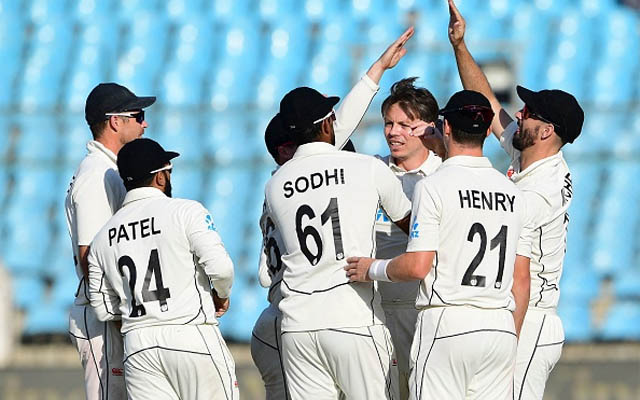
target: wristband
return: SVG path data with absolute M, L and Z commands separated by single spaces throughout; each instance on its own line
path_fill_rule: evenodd
M 371 280 L 391 282 L 386 272 L 387 266 L 390 263 L 391 259 L 383 259 L 381 260 L 375 260 L 371 265 L 368 272 L 368 275 Z

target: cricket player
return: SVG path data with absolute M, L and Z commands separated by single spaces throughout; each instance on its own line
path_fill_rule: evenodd
M 251 350 L 253 360 L 261 374 L 265 387 L 267 400 L 289 398 L 281 360 L 280 323 L 282 318 L 278 306 L 281 297 L 280 290 L 282 267 L 281 255 L 284 248 L 282 238 L 268 214 L 264 211 L 259 223 L 264 237 L 259 266 L 259 281 L 263 287 L 269 287 L 268 299 L 270 304 L 262 313 L 255 325 L 252 333 Z M 333 124 L 336 147 L 346 149 L 348 145 L 352 145 L 349 138 L 361 120 L 379 88 L 378 84 L 385 71 L 394 67 L 406 52 L 404 45 L 413 34 L 413 28 L 409 28 L 395 41 L 384 52 L 371 66 L 367 72 L 347 95 L 335 113 L 336 118 Z M 279 167 L 291 158 L 298 147 L 289 131 L 283 126 L 279 113 L 270 122 L 265 132 L 265 145 Z
M 503 108 L 493 93 L 485 76 L 470 54 L 464 42 L 465 22 L 454 3 L 449 1 L 450 13 L 449 38 L 454 50 L 462 83 L 465 88 L 481 92 L 489 99 L 495 115 L 491 129 L 511 159 L 508 175 L 525 195 L 534 230 L 531 264 L 530 298 L 519 339 L 514 381 L 514 399 L 542 400 L 548 377 L 560 357 L 564 340 L 564 332 L 562 323 L 556 312 L 560 292 L 559 287 L 566 249 L 566 234 L 569 220 L 568 209 L 573 198 L 571 173 L 560 149 L 567 143 L 572 143 L 580 134 L 584 119 L 584 113 L 574 96 L 561 90 L 542 90 L 537 92 L 518 86 L 516 92 L 525 105 L 516 114 L 515 122 Z
M 92 243 L 89 255 L 89 299 L 100 321 L 121 320 L 124 339 L 124 360 L 127 391 L 130 399 L 239 399 L 234 362 L 219 331 L 217 318 L 229 308 L 229 297 L 234 274 L 232 261 L 226 251 L 209 212 L 197 201 L 171 198 L 171 160 L 179 154 L 165 151 L 157 142 L 149 139 L 139 139 L 125 145 L 119 153 L 118 168 L 127 191 L 122 208 L 101 229 Z
M 383 156 L 377 155 L 390 169 L 400 181 L 404 192 L 412 200 L 415 183 L 436 171 L 442 163 L 442 159 L 429 149 L 436 149 L 443 154 L 442 135 L 435 125 L 438 118 L 438 108 L 437 101 L 427 89 L 414 86 L 414 81 L 418 78 L 407 78 L 397 82 L 391 87 L 390 94 L 383 103 L 381 109 L 384 122 L 384 133 L 389 149 L 389 155 Z M 409 358 L 418 312 L 415 307 L 415 301 L 418 293 L 419 281 L 412 282 L 379 282 L 379 289 L 387 326 L 393 341 L 398 363 L 400 400 L 408 399 Z M 376 258 L 387 259 L 403 254 L 407 247 L 408 235 L 389 220 L 381 208 L 376 215 Z
M 123 374 L 122 339 L 116 323 L 99 321 L 89 303 L 87 282 L 88 272 L 87 257 L 90 244 L 97 232 L 122 205 L 126 190 L 118 173 L 116 162 L 116 156 L 123 145 L 141 136 L 148 125 L 145 119 L 144 110 L 155 102 L 156 97 L 139 97 L 123 86 L 113 83 L 101 83 L 92 90 L 86 100 L 85 117 L 94 138 L 87 145 L 88 153 L 76 170 L 70 184 L 65 201 L 65 210 L 72 247 L 76 272 L 79 282 L 69 320 L 69 334 L 79 353 L 84 371 L 85 391 L 88 400 L 115 399 L 127 399 Z
M 416 184 L 412 206 L 412 221 L 407 252 L 391 260 L 378 260 L 356 257 L 348 259 L 347 274 L 352 281 L 365 282 L 370 280 L 399 281 L 422 280 L 416 306 L 420 311 L 411 353 L 410 399 L 510 399 L 512 394 L 512 376 L 517 342 L 514 315 L 516 300 L 511 291 L 515 276 L 529 277 L 530 238 L 523 227 L 526 216 L 525 200 L 516 186 L 492 167 L 490 161 L 482 155 L 482 146 L 493 116 L 489 101 L 480 93 L 466 90 L 454 94 L 440 114 L 444 116 L 444 142 L 448 157 L 437 171 Z
M 292 159 L 278 169 L 266 186 L 266 210 L 282 237 L 284 244 L 282 260 L 284 271 L 281 285 L 282 299 L 279 305 L 282 315 L 282 356 L 288 388 L 292 399 L 336 399 L 340 396 L 356 399 L 397 399 L 397 368 L 393 363 L 393 347 L 387 330 L 375 285 L 371 283 L 350 283 L 343 271 L 348 254 L 375 254 L 375 216 L 380 203 L 392 221 L 408 230 L 410 203 L 402 191 L 400 183 L 388 167 L 373 157 L 341 151 L 335 148 L 334 117 L 333 107 L 339 100 L 335 97 L 325 97 L 310 88 L 297 88 L 286 95 L 280 103 L 280 115 L 285 126 L 290 130 L 298 147 Z

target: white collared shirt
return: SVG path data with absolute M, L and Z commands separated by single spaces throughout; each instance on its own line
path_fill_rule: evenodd
M 98 141 L 93 140 L 88 142 L 87 149 L 88 153 L 77 168 L 70 183 L 65 202 L 65 210 L 68 230 L 71 240 L 77 277 L 80 281 L 75 301 L 76 306 L 89 304 L 82 270 L 79 263 L 78 246 L 88 246 L 98 231 L 121 206 L 126 193 L 126 190 L 118 173 L 115 154 Z
M 384 319 L 379 300 L 373 283 L 350 283 L 343 268 L 349 255 L 370 257 L 375 254 L 375 216 L 380 204 L 395 222 L 408 215 L 411 205 L 401 187 L 400 182 L 384 163 L 372 156 L 340 151 L 326 143 L 309 143 L 299 147 L 291 160 L 281 167 L 268 182 L 265 190 L 267 211 L 283 237 L 284 249 L 282 258 L 284 273 L 281 288 L 283 298 L 279 305 L 283 314 L 282 331 L 303 331 L 333 328 L 362 327 L 381 323 Z
M 568 211 L 573 195 L 571 174 L 561 151 L 554 155 L 535 162 L 520 172 L 520 152 L 512 147 L 513 137 L 518 128 L 517 122 L 513 121 L 504 131 L 500 141 L 502 146 L 512 159 L 508 175 L 525 196 L 527 203 L 528 216 L 534 229 L 531 263 L 531 286 L 529 307 L 553 310 L 557 308 L 560 294 L 559 285 L 562 274 L 564 255 L 567 251 L 566 240 L 569 219 Z
M 233 278 L 233 265 L 216 230 L 212 217 L 200 203 L 192 200 L 168 198 L 158 189 L 151 187 L 132 189 L 126 195 L 123 206 L 103 227 L 92 242 L 89 254 L 89 296 L 91 304 L 100 320 L 122 319 L 122 332 L 144 327 L 168 324 L 217 324 L 211 290 L 211 284 L 221 298 L 229 297 Z
M 455 156 L 446 160 L 436 172 L 417 183 L 412 204 L 412 225 L 407 252 L 435 251 L 434 265 L 421 284 L 416 307 L 465 305 L 493 309 L 515 310 L 515 302 L 511 292 L 516 254 L 530 257 L 530 242 L 529 232 L 523 229 L 526 213 L 526 205 L 523 195 L 514 184 L 492 167 L 490 161 L 486 157 Z
M 387 217 L 383 210 L 379 208 L 376 218 L 376 259 L 389 259 L 404 253 L 407 247 L 408 236 Z M 442 163 L 442 159 L 430 150 L 427 158 L 418 168 L 408 171 L 396 165 L 390 155 L 385 157 L 376 156 L 388 165 L 391 170 L 401 182 L 403 190 L 409 199 L 413 199 L 414 188 L 417 182 L 435 172 Z M 419 287 L 419 282 L 397 282 L 393 283 L 379 282 L 379 289 L 383 304 L 405 305 L 409 307 L 414 307 Z

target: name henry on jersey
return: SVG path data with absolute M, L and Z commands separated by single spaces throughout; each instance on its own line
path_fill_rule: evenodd
M 515 195 L 510 195 L 506 193 L 496 192 L 487 192 L 476 190 L 458 190 L 460 205 L 461 208 L 471 208 L 487 210 L 514 212 Z
M 323 186 L 340 185 L 345 184 L 344 168 L 335 168 L 332 170 L 324 170 L 324 172 L 314 172 L 307 176 L 300 176 L 293 180 L 286 181 L 283 186 L 284 194 L 285 199 L 293 196 L 296 192 L 303 193 L 310 189 L 312 190 L 317 189 Z
M 155 229 L 155 217 L 147 218 L 137 221 L 122 224 L 117 228 L 110 228 L 108 232 L 109 242 L 109 246 L 112 246 L 113 242 L 120 243 L 121 240 L 136 240 L 138 237 L 143 238 L 154 235 L 157 235 L 161 233 L 160 229 Z

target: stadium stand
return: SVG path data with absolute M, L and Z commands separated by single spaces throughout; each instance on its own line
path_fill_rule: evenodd
M 158 103 L 148 110 L 148 136 L 181 153 L 174 168 L 174 195 L 201 200 L 210 210 L 237 269 L 231 309 L 221 322 L 222 333 L 233 340 L 248 341 L 254 321 L 266 303 L 266 291 L 259 287 L 256 276 L 261 237 L 258 226 L 264 185 L 275 165 L 264 148 L 263 133 L 282 96 L 295 86 L 312 86 L 324 93 L 344 96 L 386 44 L 411 22 L 417 27 L 406 58 L 382 80 L 381 90 L 354 137 L 358 150 L 367 154 L 385 153 L 379 107 L 391 83 L 405 76 L 420 76 L 419 83 L 431 89 L 441 105 L 460 85 L 446 35 L 448 15 L 445 1 L 281 0 L 108 0 L 0 1 L 0 164 L 0 205 L 0 257 L 14 278 L 14 306 L 25 314 L 22 336 L 67 333 L 67 312 L 77 285 L 63 210 L 64 193 L 90 134 L 82 114 L 87 93 L 100 81 L 119 81 L 141 95 L 158 95 Z M 638 11 L 611 0 L 460 0 L 460 8 L 469 20 L 468 43 L 480 63 L 501 62 L 513 71 L 513 81 L 533 89 L 560 88 L 573 92 L 584 106 L 587 115 L 582 137 L 564 150 L 573 172 L 574 193 L 560 308 L 568 341 L 640 340 L 640 216 L 637 177 L 640 172 L 640 146 L 636 136 L 640 129 L 640 19 Z M 506 168 L 506 157 L 492 139 L 485 150 L 496 166 Z M 611 295 L 601 316 L 594 311 L 594 304 Z M 512 90 L 512 112 L 520 105 Z

